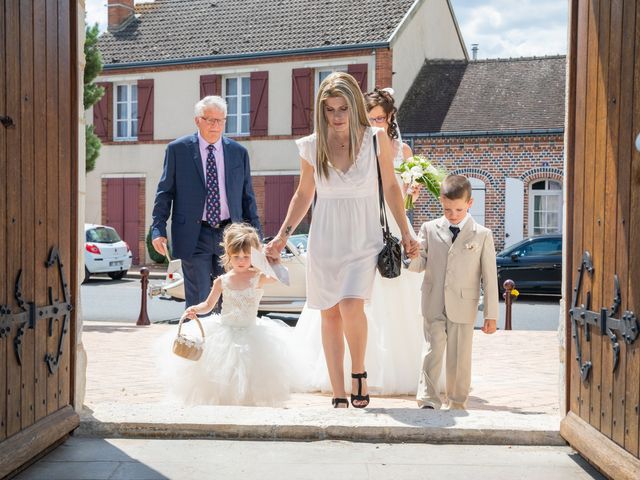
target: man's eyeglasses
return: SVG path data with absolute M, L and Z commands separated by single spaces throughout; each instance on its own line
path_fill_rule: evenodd
M 377 117 L 369 117 L 369 121 L 372 123 L 384 123 L 386 120 L 386 116 L 379 116 Z
M 219 119 L 215 118 L 208 118 L 203 116 L 199 117 L 209 125 L 212 126 L 220 126 L 224 124 L 226 120 L 226 118 Z

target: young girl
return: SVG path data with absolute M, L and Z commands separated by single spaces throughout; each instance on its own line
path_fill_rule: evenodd
M 224 231 L 223 245 L 225 253 L 222 259 L 226 273 L 215 280 L 208 298 L 203 302 L 188 308 L 182 316 L 195 320 L 198 314 L 205 314 L 212 310 L 221 295 L 223 296 L 222 312 L 200 320 L 205 330 L 205 343 L 202 357 L 195 362 L 172 355 L 168 366 L 162 370 L 166 375 L 172 394 L 187 404 L 249 405 L 276 406 L 287 400 L 294 383 L 296 362 L 291 359 L 291 329 L 282 322 L 256 317 L 264 285 L 276 281 L 251 266 L 251 248 L 261 249 L 261 245 L 256 230 L 247 224 L 233 224 Z M 194 320 L 182 326 L 183 332 L 196 337 L 200 335 Z

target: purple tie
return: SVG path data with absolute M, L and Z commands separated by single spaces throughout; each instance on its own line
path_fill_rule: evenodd
M 220 211 L 221 209 L 217 166 L 214 152 L 215 148 L 213 144 L 207 146 L 208 153 L 206 165 L 206 185 L 207 189 L 206 200 L 206 219 L 209 224 L 213 226 L 217 225 L 220 221 Z

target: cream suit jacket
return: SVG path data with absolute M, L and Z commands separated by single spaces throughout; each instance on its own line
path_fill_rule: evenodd
M 446 312 L 447 319 L 455 323 L 471 324 L 475 322 L 480 295 L 481 279 L 484 290 L 484 319 L 498 319 L 498 294 L 496 256 L 493 238 L 490 230 L 476 223 L 470 216 L 457 236 L 456 241 L 452 244 L 448 221 L 442 217 L 423 224 L 419 232 L 420 254 L 409 264 L 409 270 L 417 272 L 425 271 L 422 287 L 422 307 L 423 315 L 426 320 L 432 320 Z

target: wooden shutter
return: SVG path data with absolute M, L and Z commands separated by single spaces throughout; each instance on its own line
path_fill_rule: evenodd
M 355 78 L 359 85 L 361 90 L 363 93 L 367 92 L 368 84 L 367 82 L 368 66 L 367 64 L 353 64 L 348 66 L 347 72 Z
M 109 82 L 97 83 L 104 88 L 105 92 L 103 96 L 93 107 L 93 122 L 95 134 L 103 141 L 111 141 L 113 137 L 112 120 L 113 91 L 112 84 Z
M 205 96 L 216 95 L 221 95 L 221 75 L 215 75 L 204 75 L 200 76 L 200 98 L 204 98 Z
M 154 79 L 147 79 L 137 81 L 138 95 L 138 131 L 137 136 L 138 140 L 143 141 L 153 140 L 154 132 Z
M 313 107 L 313 74 L 314 70 L 310 68 L 292 69 L 292 135 L 305 135 L 311 133 L 313 125 L 312 117 Z
M 250 76 L 250 135 L 268 135 L 268 71 L 252 72 Z

